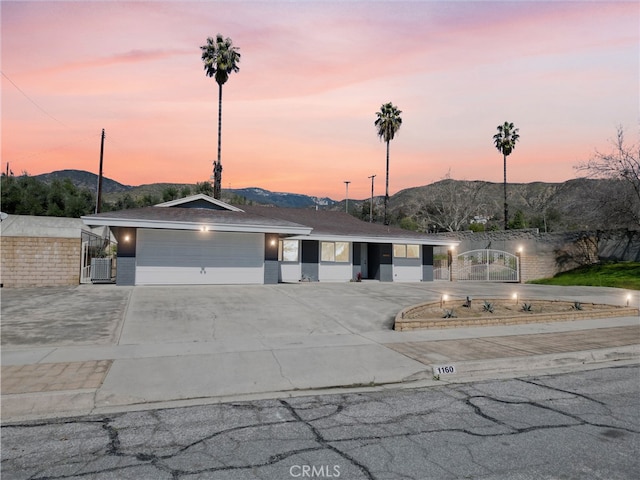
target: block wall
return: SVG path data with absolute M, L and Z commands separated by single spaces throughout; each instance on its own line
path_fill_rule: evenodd
M 80 280 L 81 242 L 80 238 L 13 237 L 0 237 L 0 283 L 5 287 L 26 287 L 78 285 Z
M 556 274 L 584 264 L 594 263 L 601 259 L 613 259 L 624 261 L 640 259 L 640 231 L 592 231 L 541 233 L 536 229 L 487 232 L 451 232 L 438 234 L 439 237 L 460 241 L 453 257 L 455 263 L 455 254 L 471 250 L 492 248 L 516 254 L 521 248 L 521 280 L 524 282 L 535 279 L 552 277 Z

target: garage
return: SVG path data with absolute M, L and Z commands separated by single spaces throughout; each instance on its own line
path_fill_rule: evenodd
M 143 285 L 190 284 L 194 285 L 231 284 L 264 284 L 264 234 L 213 231 L 173 230 L 147 229 L 140 228 L 137 234 L 135 284 Z

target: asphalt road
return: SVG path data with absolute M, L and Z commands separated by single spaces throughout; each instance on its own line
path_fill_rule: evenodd
M 604 479 L 635 479 L 640 467 L 640 366 L 634 365 L 563 374 L 399 390 L 266 400 L 117 414 L 2 426 L 2 479 L 10 479 L 270 479 L 320 478 L 369 479 Z

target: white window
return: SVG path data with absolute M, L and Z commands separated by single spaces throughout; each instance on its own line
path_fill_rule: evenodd
M 407 258 L 420 258 L 420 246 L 418 245 L 413 245 L 409 244 L 411 245 L 407 245 Z
M 349 253 L 350 247 L 349 249 L 350 244 L 347 242 L 335 242 L 335 262 L 349 262 L 350 257 Z
M 326 262 L 341 262 L 345 263 L 350 261 L 350 242 L 321 242 L 321 261 Z
M 394 244 L 393 247 L 393 256 L 396 258 L 405 258 L 406 256 L 406 245 L 402 244 Z
M 393 256 L 396 258 L 420 258 L 420 249 L 419 245 L 415 245 L 411 244 L 407 245 L 403 244 L 393 244 Z
M 335 262 L 335 242 L 322 242 L 321 247 L 321 261 L 328 262 Z
M 279 261 L 288 262 L 297 262 L 299 258 L 299 242 L 296 240 L 281 240 L 279 243 Z

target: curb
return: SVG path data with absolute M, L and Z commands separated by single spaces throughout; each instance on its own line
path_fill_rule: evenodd
M 640 362 L 640 345 L 631 345 L 593 350 L 474 361 L 448 362 L 455 365 L 457 373 L 453 375 L 447 375 L 438 380 L 434 379 L 430 368 L 394 382 L 378 384 L 318 386 L 311 389 L 289 390 L 175 400 L 108 407 L 99 407 L 95 405 L 97 389 L 2 395 L 2 424 L 58 418 L 66 418 L 90 415 L 210 404 L 233 401 L 243 401 L 327 394 L 367 392 L 389 390 L 396 388 L 418 388 L 491 379 L 502 379 L 523 376 L 557 373 L 564 370 L 588 369 L 609 366 L 613 363 L 627 364 Z

